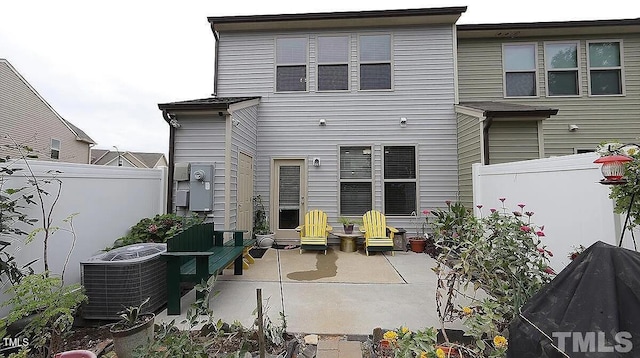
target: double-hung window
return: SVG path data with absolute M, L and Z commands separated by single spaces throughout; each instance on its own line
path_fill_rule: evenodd
M 533 97 L 537 96 L 537 67 L 536 63 L 537 53 L 536 44 L 528 43 L 520 44 L 503 44 L 504 93 L 505 97 Z
M 579 88 L 579 47 L 578 42 L 550 42 L 544 44 L 545 56 L 545 61 L 547 84 L 547 96 L 576 96 L 580 94 Z
M 360 216 L 372 209 L 372 184 L 371 147 L 367 146 L 346 146 L 340 148 L 340 215 Z
M 360 35 L 359 40 L 359 64 L 360 90 L 380 90 L 391 89 L 392 80 L 391 35 L 387 34 L 381 35 Z
M 623 83 L 622 70 L 623 66 L 621 53 L 622 43 L 618 41 L 608 41 L 606 42 L 587 42 L 587 60 L 589 83 L 589 94 L 594 96 L 599 95 L 619 95 L 623 94 Z
M 409 216 L 416 208 L 417 204 L 416 187 L 417 180 L 416 175 L 416 152 L 414 146 L 384 146 L 384 206 L 386 215 Z
M 276 92 L 302 91 L 307 91 L 307 47 L 308 39 L 303 37 L 301 38 L 276 38 Z
M 61 144 L 60 140 L 55 139 L 51 139 L 50 148 L 50 155 L 51 159 L 59 159 L 60 155 Z
M 348 69 L 349 57 L 349 36 L 323 36 L 318 38 L 317 43 L 318 54 L 317 85 L 317 91 L 344 90 L 349 90 L 349 73 Z

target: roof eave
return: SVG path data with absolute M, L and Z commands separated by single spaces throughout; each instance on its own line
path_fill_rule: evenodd
M 558 113 L 558 109 L 550 109 L 546 110 L 538 110 L 516 111 L 496 111 L 488 110 L 484 111 L 486 117 L 497 118 L 506 118 L 529 117 L 541 117 L 548 118 Z
M 460 38 L 488 38 L 492 37 L 509 38 L 543 36 L 557 35 L 559 29 L 563 34 L 572 35 L 606 34 L 625 33 L 636 33 L 640 32 L 640 18 L 634 19 L 604 20 L 569 21 L 557 22 L 504 23 L 482 24 L 469 24 L 457 25 L 457 36 Z
M 331 27 L 377 26 L 394 25 L 405 23 L 409 25 L 428 23 L 427 18 L 436 23 L 447 23 L 454 24 L 466 10 L 466 6 L 459 7 L 426 8 L 414 9 L 337 12 L 291 14 L 208 17 L 209 22 L 215 31 L 243 31 L 275 29 L 283 28 L 292 29 Z

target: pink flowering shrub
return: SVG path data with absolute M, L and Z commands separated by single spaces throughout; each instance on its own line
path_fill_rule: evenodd
M 447 209 L 431 211 L 435 217 L 432 223 L 432 231 L 441 252 L 437 259 L 438 265 L 434 270 L 438 276 L 438 291 L 436 299 L 439 315 L 442 321 L 463 318 L 467 334 L 475 338 L 479 353 L 494 352 L 505 347 L 496 347 L 490 339 L 496 336 L 504 335 L 510 321 L 517 315 L 520 308 L 526 301 L 553 277 L 553 270 L 548 266 L 549 257 L 553 255 L 544 245 L 544 227 L 537 227 L 532 220 L 534 211 L 524 211 L 525 203 L 519 203 L 515 211 L 508 211 L 506 205 L 506 198 L 499 198 L 501 209 L 490 209 L 488 216 L 482 217 L 482 205 L 478 205 L 479 217 L 474 216 L 471 210 L 467 209 L 461 203 L 448 203 Z M 456 286 L 483 290 L 488 296 L 481 300 L 474 300 L 473 305 L 464 307 L 464 312 L 455 302 L 458 294 Z

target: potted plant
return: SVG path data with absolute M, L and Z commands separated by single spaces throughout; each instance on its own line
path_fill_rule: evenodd
M 424 253 L 427 242 L 428 236 L 426 232 L 426 226 L 428 223 L 428 216 L 431 212 L 428 210 L 423 210 L 421 214 L 425 215 L 424 221 L 420 219 L 419 215 L 414 211 L 411 213 L 412 219 L 416 229 L 416 236 L 408 238 L 408 240 L 412 251 L 418 253 Z
M 338 220 L 343 226 L 343 229 L 345 234 L 350 234 L 352 233 L 354 228 L 354 224 L 358 224 L 359 225 L 361 224 L 361 220 L 355 219 L 350 218 L 341 216 Z
M 115 352 L 119 358 L 131 358 L 135 349 L 139 346 L 153 342 L 154 336 L 154 325 L 155 313 L 141 313 L 142 306 L 149 302 L 149 297 L 138 306 L 130 306 L 120 313 L 121 320 L 112 325 L 110 329 L 113 339 Z
M 274 242 L 274 233 L 270 229 L 269 220 L 268 222 L 267 213 L 260 195 L 253 197 L 254 210 L 253 231 L 254 237 L 255 235 L 257 245 L 261 248 L 268 248 L 272 246 Z

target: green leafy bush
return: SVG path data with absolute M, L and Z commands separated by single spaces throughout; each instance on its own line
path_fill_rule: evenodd
M 131 228 L 126 236 L 117 239 L 112 247 L 106 249 L 107 251 L 116 248 L 132 244 L 152 242 L 160 243 L 165 242 L 169 238 L 191 226 L 202 223 L 203 219 L 196 214 L 186 217 L 179 216 L 175 214 L 167 214 L 159 215 L 159 214 L 152 218 L 144 218 Z
M 24 277 L 18 284 L 11 286 L 10 291 L 14 296 L 2 303 L 2 306 L 12 306 L 12 310 L 7 317 L 0 320 L 0 339 L 6 337 L 8 326 L 25 317 L 34 316 L 20 334 L 20 336 L 29 338 L 29 346 L 36 352 L 44 353 L 48 347 L 49 351 L 56 351 L 63 337 L 71 330 L 76 310 L 87 298 L 79 284 L 62 286 L 62 280 L 57 277 L 49 276 L 48 271 L 37 274 L 32 274 Z

